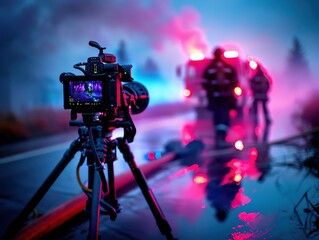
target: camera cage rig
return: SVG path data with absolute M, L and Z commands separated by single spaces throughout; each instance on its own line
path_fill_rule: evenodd
M 69 72 L 65 72 L 60 75 L 60 81 L 63 85 L 64 103 L 64 108 L 71 110 L 71 115 L 70 126 L 81 126 L 89 124 L 83 121 L 90 121 L 90 125 L 96 126 L 101 124 L 110 128 L 124 128 L 124 137 L 128 142 L 132 142 L 136 133 L 136 129 L 129 113 L 136 114 L 143 112 L 149 104 L 149 94 L 147 90 L 141 83 L 135 82 L 131 75 L 132 65 L 121 65 L 116 62 L 116 57 L 112 54 L 102 52 L 106 47 L 101 47 L 96 41 L 90 41 L 89 45 L 98 49 L 99 53 L 97 57 L 89 57 L 87 62 L 79 62 L 72 67 L 81 71 L 84 75 L 76 75 Z M 82 114 L 84 120 L 76 120 L 78 112 Z

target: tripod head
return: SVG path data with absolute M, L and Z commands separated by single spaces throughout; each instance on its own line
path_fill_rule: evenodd
M 109 119 L 106 114 L 105 116 L 103 113 L 93 113 L 89 114 L 82 114 L 82 120 L 72 119 L 69 122 L 70 126 L 74 126 L 81 127 L 85 126 L 86 128 L 93 127 L 101 126 L 104 132 L 111 132 L 116 129 L 119 128 L 123 128 L 123 139 L 127 140 L 130 143 L 134 141 L 134 138 L 136 134 L 136 128 L 130 114 L 127 113 L 126 117 L 123 119 L 119 120 Z M 72 110 L 71 112 L 71 117 L 72 115 Z

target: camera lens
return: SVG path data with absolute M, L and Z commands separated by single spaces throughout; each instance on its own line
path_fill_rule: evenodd
M 149 103 L 149 94 L 145 86 L 140 83 L 136 82 L 131 82 L 123 85 L 123 89 L 125 93 L 129 96 L 129 99 L 132 99 L 132 95 L 135 101 L 132 105 L 131 103 L 131 108 L 132 114 L 138 114 L 144 111 L 147 107 Z

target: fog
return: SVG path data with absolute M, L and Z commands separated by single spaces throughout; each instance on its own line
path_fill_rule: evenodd
M 314 0 L 301 2 L 284 0 L 259 2 L 243 0 L 237 1 L 214 1 L 193 3 L 193 1 L 147 1 L 137 0 L 105 1 L 99 0 L 91 1 L 89 6 L 85 0 L 71 1 L 60 0 L 40 2 L 31 0 L 17 1 L 4 0 L 0 8 L 1 40 L 1 87 L 3 91 L 0 98 L 2 112 L 11 111 L 18 114 L 27 109 L 50 106 L 63 109 L 62 85 L 59 81 L 60 73 L 69 71 L 79 74 L 81 73 L 71 67 L 76 63 L 86 61 L 88 57 L 97 56 L 98 51 L 87 44 L 92 39 L 106 47 L 106 52 L 117 54 L 120 41 L 125 41 L 129 63 L 133 65 L 133 76 L 135 80 L 144 83 L 149 90 L 152 104 L 181 101 L 180 91 L 183 86 L 182 80 L 176 76 L 176 66 L 186 62 L 190 53 L 195 49 L 203 51 L 208 57 L 216 45 L 238 48 L 242 58 L 251 55 L 262 62 L 273 79 L 270 106 L 272 114 L 280 122 L 289 121 L 291 113 L 295 111 L 299 102 L 307 96 L 309 91 L 317 88 L 319 79 L 318 58 L 319 54 L 317 46 L 319 35 L 318 2 Z M 298 76 L 290 70 L 287 61 L 295 37 L 299 39 L 307 66 L 307 74 Z M 142 73 L 143 66 L 148 58 L 152 58 L 159 68 L 158 74 L 149 76 Z

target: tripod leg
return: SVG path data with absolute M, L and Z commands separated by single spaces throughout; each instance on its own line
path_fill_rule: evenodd
M 92 240 L 96 239 L 97 240 L 98 238 L 98 234 L 100 218 L 100 208 L 101 194 L 102 186 L 100 176 L 98 171 L 95 171 L 94 174 L 93 186 L 90 213 L 89 232 L 89 234 L 88 239 Z
M 111 220 L 115 220 L 118 212 L 120 212 L 120 209 L 119 204 L 117 200 L 115 185 L 114 174 L 114 168 L 113 161 L 108 161 L 110 162 L 107 162 L 108 173 L 109 187 L 109 191 L 105 198 L 105 199 L 112 207 L 115 211 L 116 212 L 110 211 L 110 214 Z
M 134 160 L 134 156 L 130 150 L 129 146 L 122 138 L 118 138 L 118 147 L 121 152 L 123 155 L 123 157 L 128 164 L 134 176 L 136 181 L 142 192 L 156 220 L 157 224 L 158 227 L 162 234 L 166 236 L 167 239 L 174 239 L 173 234 L 172 236 L 171 228 L 162 211 L 156 199 L 151 190 L 148 186 L 145 178 L 143 174 L 139 168 L 137 166 Z
M 23 226 L 24 222 L 37 205 L 41 200 L 52 185 L 67 165 L 72 159 L 76 153 L 80 148 L 80 142 L 78 139 L 73 141 L 70 145 L 69 149 L 65 152 L 62 158 L 58 164 L 33 196 L 20 213 L 13 221 L 8 227 L 4 236 L 4 239 L 9 238 L 16 234 L 19 229 Z

